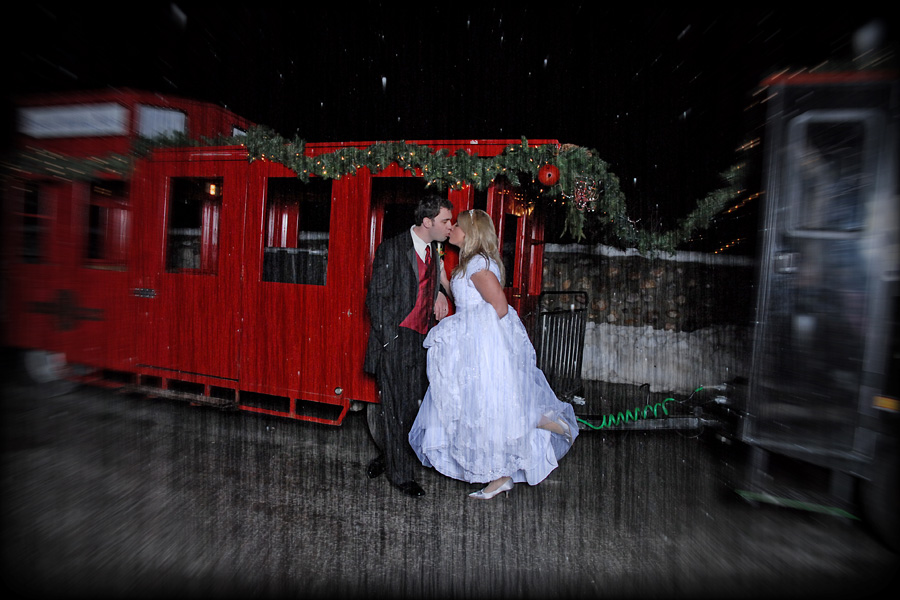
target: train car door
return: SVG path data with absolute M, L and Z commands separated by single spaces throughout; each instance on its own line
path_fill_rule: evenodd
M 71 250 L 67 243 L 59 244 L 60 233 L 70 229 L 72 185 L 48 179 L 12 180 L 5 191 L 4 201 L 9 203 L 7 217 L 11 232 L 2 238 L 5 262 L 3 300 L 9 315 L 20 315 L 15 319 L 8 319 L 3 330 L 4 342 L 13 347 L 52 351 L 65 351 L 68 340 L 64 339 L 66 332 L 78 333 L 72 325 L 80 324 L 70 318 L 76 312 L 69 309 L 58 309 L 72 302 L 60 302 L 58 298 L 71 297 L 72 282 L 74 270 L 70 260 Z
M 369 258 L 367 262 L 366 284 L 367 289 L 376 248 L 382 241 L 409 229 L 414 223 L 416 205 L 423 196 L 433 193 L 445 194 L 453 206 L 453 217 L 454 223 L 458 213 L 471 207 L 470 188 L 437 192 L 428 190 L 423 179 L 404 175 L 402 171 L 393 167 L 388 169 L 380 176 L 371 178 L 370 243 Z M 445 242 L 443 260 L 448 278 L 452 270 L 458 263 L 458 250 Z
M 513 186 L 501 178 L 483 191 L 469 187 L 448 192 L 448 197 L 454 206 L 454 222 L 459 211 L 475 208 L 485 210 L 491 217 L 497 229 L 506 278 L 502 283 L 509 302 L 523 317 L 533 309 L 540 291 L 543 233 L 542 223 L 533 212 L 534 200 L 526 188 Z M 413 220 L 415 205 L 419 197 L 426 193 L 422 180 L 408 177 L 374 177 L 372 181 L 372 257 L 379 242 L 408 228 Z M 446 247 L 444 260 L 448 276 L 458 261 L 457 248 Z
M 483 199 L 479 197 L 482 193 L 476 192 L 475 207 L 485 209 L 491 216 L 497 229 L 506 281 L 502 282 L 509 302 L 527 325 L 535 308 L 541 289 L 543 253 L 543 223 L 533 209 L 537 199 L 527 186 L 514 186 L 504 179 L 498 179 L 488 188 Z
M 131 289 L 138 315 L 135 355 L 136 366 L 141 370 L 151 370 L 163 377 L 207 377 L 227 383 L 239 380 L 239 344 L 241 328 L 241 270 L 240 253 L 246 197 L 246 153 L 238 149 L 205 151 L 182 149 L 159 152 L 153 160 L 142 161 L 135 173 L 134 195 L 136 259 L 135 280 Z
M 761 271 L 750 407 L 756 416 L 748 437 L 786 452 L 808 452 L 821 462 L 871 455 L 873 438 L 860 433 L 866 422 L 860 417 L 871 411 L 871 391 L 881 385 L 891 319 L 888 287 L 896 276 L 897 215 L 894 177 L 896 156 L 891 120 L 887 108 L 891 105 L 890 86 L 850 85 L 782 86 L 770 121 L 768 205 L 764 227 L 766 234 Z
M 244 264 L 245 307 L 241 367 L 243 389 L 241 402 L 262 411 L 331 422 L 342 419 L 350 400 L 367 395 L 362 369 L 365 346 L 364 322 L 364 278 L 367 235 L 367 201 L 363 177 L 350 176 L 337 179 L 311 177 L 305 182 L 283 165 L 256 160 L 251 166 Z

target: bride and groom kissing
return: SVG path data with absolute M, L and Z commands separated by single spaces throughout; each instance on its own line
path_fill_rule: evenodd
M 489 215 L 481 210 L 462 211 L 452 223 L 453 205 L 445 198 L 429 194 L 417 204 L 414 225 L 397 236 L 383 241 L 376 251 L 366 301 L 371 323 L 364 369 L 375 376 L 381 399 L 371 432 L 379 453 L 366 467 L 370 479 L 384 474 L 392 485 L 408 496 L 421 497 L 426 493 L 414 478 L 419 463 L 454 479 L 485 486 L 469 495 L 484 500 L 513 489 L 515 483 L 539 484 L 556 467 L 579 433 L 572 405 L 559 401 L 536 364 L 534 348 L 515 309 L 507 303 L 502 284 L 504 273 L 496 231 Z M 439 248 L 444 241 L 459 248 L 459 262 L 448 279 Z M 451 300 L 456 311 L 448 314 Z

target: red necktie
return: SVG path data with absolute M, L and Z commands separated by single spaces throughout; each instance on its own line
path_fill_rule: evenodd
M 426 246 L 425 261 L 426 267 L 430 265 L 431 259 L 431 249 L 430 245 Z

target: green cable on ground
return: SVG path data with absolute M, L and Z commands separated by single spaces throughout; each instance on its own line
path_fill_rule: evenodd
M 577 421 L 593 429 L 601 429 L 605 427 L 612 427 L 630 421 L 635 421 L 650 418 L 647 413 L 652 412 L 652 418 L 659 418 L 659 411 L 662 410 L 664 416 L 668 416 L 668 411 L 666 407 L 666 402 L 676 402 L 675 398 L 667 398 L 661 402 L 654 404 L 648 404 L 643 407 L 639 407 L 612 415 L 602 415 L 601 422 L 599 426 L 593 424 L 580 418 L 576 418 Z M 703 385 L 694 390 L 691 396 L 695 393 L 703 389 Z

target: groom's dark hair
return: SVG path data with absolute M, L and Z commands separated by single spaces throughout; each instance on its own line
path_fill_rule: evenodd
M 415 214 L 415 225 L 422 225 L 424 218 L 435 219 L 440 212 L 441 208 L 446 208 L 452 212 L 453 206 L 449 200 L 436 194 L 431 194 L 420 199 Z

